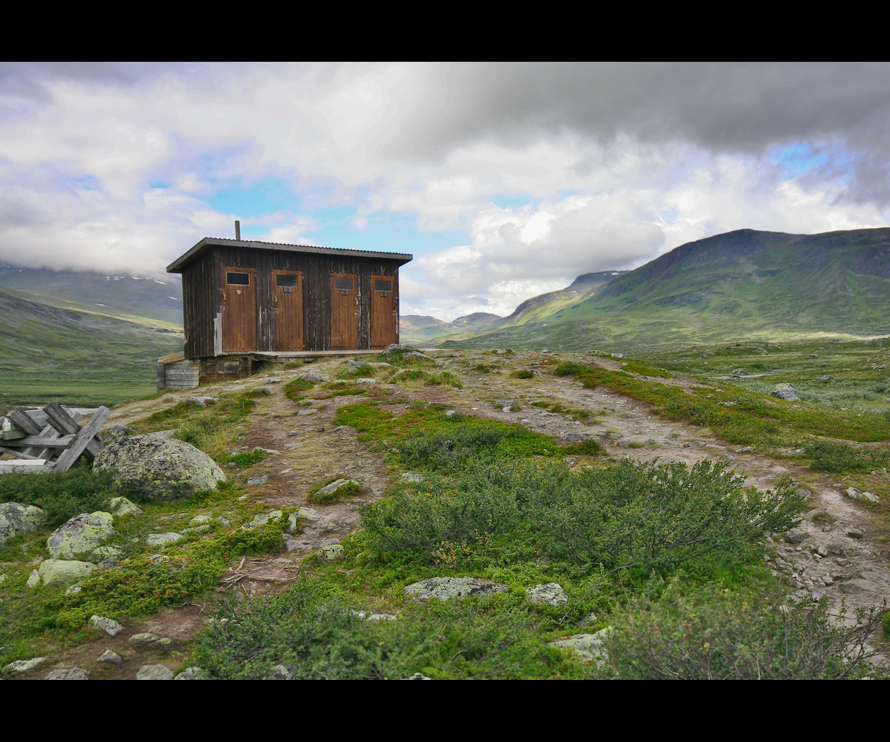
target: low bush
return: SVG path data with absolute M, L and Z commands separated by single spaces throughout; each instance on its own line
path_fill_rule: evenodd
M 23 473 L 13 472 L 0 475 L 0 502 L 13 502 L 40 507 L 46 514 L 46 527 L 55 528 L 79 514 L 107 510 L 111 498 L 120 495 L 112 472 L 93 473 L 90 467 L 75 467 L 66 472 Z
M 878 610 L 859 611 L 849 626 L 830 615 L 828 603 L 787 605 L 780 589 L 759 590 L 748 588 L 732 592 L 715 586 L 698 587 L 687 591 L 673 583 L 656 599 L 643 597 L 633 600 L 612 618 L 613 632 L 606 640 L 607 665 L 595 675 L 629 679 L 856 679 L 867 675 L 876 678 L 885 676 L 887 672 L 867 662 L 879 652 L 867 644 L 880 628 Z
M 838 442 L 823 441 L 809 444 L 804 447 L 805 455 L 811 460 L 811 466 L 814 470 L 832 473 L 842 473 L 868 471 L 887 466 L 890 455 L 890 450 L 885 449 L 881 450 L 866 448 L 859 448 Z

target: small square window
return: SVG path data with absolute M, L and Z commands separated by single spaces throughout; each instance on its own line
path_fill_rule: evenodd
M 226 275 L 226 283 L 229 285 L 237 285 L 250 286 L 250 277 L 249 273 L 227 272 Z

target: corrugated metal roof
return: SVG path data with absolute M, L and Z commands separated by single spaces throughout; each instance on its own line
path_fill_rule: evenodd
M 195 259 L 205 250 L 214 246 L 230 246 L 259 249 L 281 250 L 317 254 L 329 254 L 345 256 L 368 257 L 396 260 L 403 264 L 413 260 L 413 255 L 407 254 L 337 248 L 256 241 L 249 241 L 224 238 L 209 238 L 205 237 L 198 243 L 168 266 L 166 270 L 170 273 L 180 273 L 183 268 Z

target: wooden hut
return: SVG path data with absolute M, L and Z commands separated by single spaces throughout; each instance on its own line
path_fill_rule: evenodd
M 159 359 L 159 388 L 191 388 L 197 384 L 249 375 L 255 362 L 309 356 L 371 352 L 398 342 L 399 267 L 412 259 L 412 255 L 216 238 L 205 238 L 167 267 L 167 272 L 182 274 L 185 341 L 184 353 Z

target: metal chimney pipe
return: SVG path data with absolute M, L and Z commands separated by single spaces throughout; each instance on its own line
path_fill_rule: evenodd
M 235 238 L 238 242 L 239 241 L 241 240 L 240 231 L 240 222 L 239 220 L 235 220 Z

